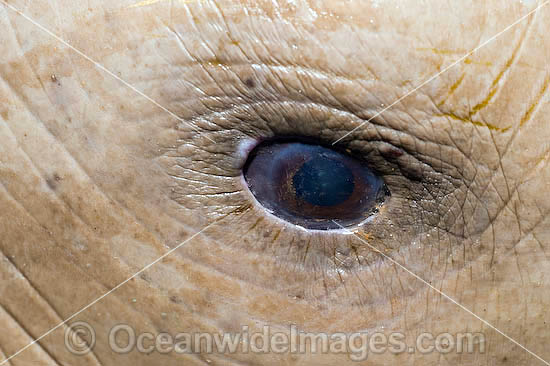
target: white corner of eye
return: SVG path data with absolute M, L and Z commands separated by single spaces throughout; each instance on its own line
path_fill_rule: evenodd
M 251 151 L 258 145 L 260 141 L 258 139 L 248 138 L 240 140 L 237 146 L 235 160 L 236 168 L 243 168 Z

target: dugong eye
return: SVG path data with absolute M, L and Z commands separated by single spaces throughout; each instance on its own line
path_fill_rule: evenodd
M 373 214 L 388 192 L 383 180 L 374 173 L 365 163 L 346 154 L 320 145 L 296 141 L 271 141 L 259 145 L 250 154 L 243 170 L 245 179 L 252 194 L 256 197 L 257 201 L 273 214 L 291 223 L 310 229 L 326 230 L 339 229 L 340 225 L 347 227 L 360 223 Z

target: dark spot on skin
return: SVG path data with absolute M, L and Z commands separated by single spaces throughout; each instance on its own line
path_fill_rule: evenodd
M 256 84 L 253 79 L 249 78 L 245 80 L 245 85 L 250 88 L 255 88 Z
M 229 213 L 230 214 L 235 214 L 239 215 L 249 210 L 252 206 L 253 205 L 247 204 L 240 206 L 234 210 Z
M 174 295 L 173 295 L 169 297 L 170 301 L 176 304 L 181 304 L 183 302 L 182 299 Z
M 57 84 L 59 86 L 61 85 L 56 75 L 54 74 L 53 73 L 50 77 L 50 78 L 52 82 Z
M 394 146 L 386 144 L 385 144 L 381 146 L 380 150 L 380 154 L 384 157 L 391 160 L 394 160 L 400 157 L 404 154 L 403 150 L 400 149 Z
M 188 233 L 186 231 L 182 230 L 179 232 L 179 236 L 180 240 L 182 240 L 188 237 Z
M 50 189 L 55 191 L 57 189 L 58 183 L 63 179 L 56 173 L 55 172 L 51 178 L 47 178 L 46 181 L 47 184 Z
M 502 362 L 507 362 L 507 357 L 505 357 L 507 356 L 503 357 Z

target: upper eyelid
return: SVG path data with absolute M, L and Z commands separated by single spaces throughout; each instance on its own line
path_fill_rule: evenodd
M 236 98 L 226 96 L 227 102 L 223 103 L 224 107 L 219 110 L 207 109 L 207 112 L 199 114 L 188 120 L 191 124 L 206 120 L 212 123 L 214 118 L 225 117 L 230 117 L 240 111 L 248 112 L 250 108 L 261 108 L 267 106 L 278 105 L 282 107 L 289 106 L 288 110 L 297 105 L 306 107 L 310 106 L 323 109 L 327 112 L 340 114 L 340 117 L 347 120 L 349 127 L 333 131 L 335 135 L 341 132 L 347 132 L 357 125 L 370 119 L 369 114 L 374 114 L 374 110 L 364 109 L 365 116 L 363 116 L 345 109 L 323 103 L 316 102 L 311 100 L 305 101 L 298 101 L 288 98 L 281 100 L 281 96 L 277 96 L 272 99 L 264 99 L 259 101 L 245 102 Z M 373 118 L 369 123 L 361 128 L 365 129 L 373 125 L 380 133 L 380 140 L 388 142 L 392 140 L 389 136 L 390 134 L 399 135 L 406 135 L 421 143 L 435 143 L 434 141 L 428 140 L 404 130 L 400 130 L 387 124 L 383 124 Z M 443 146 L 457 148 L 454 145 L 446 144 Z M 397 143 L 391 143 L 392 145 L 402 147 Z M 352 136 L 348 139 L 343 139 L 344 142 L 355 137 Z M 213 99 L 219 99 L 219 97 L 209 97 Z M 441 146 L 440 141 L 436 145 Z
M 331 129 L 330 138 L 336 139 L 339 134 L 344 133 L 367 120 L 372 111 L 365 109 L 364 116 L 342 108 L 341 106 L 329 105 L 311 100 L 303 101 L 298 101 L 284 95 L 271 95 L 267 94 L 264 99 L 244 101 L 242 97 L 225 96 L 222 101 L 219 97 L 210 96 L 205 98 L 220 101 L 218 108 L 205 108 L 204 112 L 194 116 L 188 120 L 191 124 L 200 125 L 201 121 L 211 124 L 217 124 L 221 130 L 225 130 L 228 126 L 215 123 L 221 119 L 225 121 L 230 120 L 241 114 L 246 114 L 248 123 L 255 118 L 250 112 L 255 113 L 258 120 L 258 125 L 248 124 L 241 126 L 236 125 L 231 127 L 239 130 L 250 138 L 255 139 L 262 137 L 270 137 L 277 134 L 266 117 L 257 112 L 265 109 L 267 105 L 281 115 L 276 118 L 280 118 L 283 113 L 276 110 L 290 111 L 297 106 L 322 110 L 328 114 L 337 116 L 343 123 L 343 128 L 337 130 Z M 377 119 L 369 120 L 369 124 L 362 127 L 363 131 L 357 131 L 364 135 L 366 130 L 369 126 L 374 127 L 378 137 L 370 137 L 359 140 L 374 142 L 379 141 L 391 144 L 409 154 L 413 155 L 427 165 L 436 168 L 445 164 L 451 165 L 443 159 L 439 159 L 432 155 L 424 154 L 416 148 L 419 144 L 436 144 L 439 149 L 443 143 L 427 140 L 408 131 L 398 129 L 389 125 L 389 123 L 381 123 Z M 413 140 L 415 146 L 411 149 L 400 143 L 405 135 Z M 454 145 L 446 144 L 442 146 L 453 148 L 466 159 L 464 153 Z M 336 146 L 346 147 L 349 142 L 345 139 Z M 392 120 L 391 110 L 384 120 Z M 238 156 L 239 161 L 244 164 L 245 156 Z M 318 135 L 311 135 L 315 138 L 323 138 Z M 439 164 L 434 164 L 434 160 L 439 160 Z M 324 128 L 325 135 L 329 129 Z M 325 141 L 326 144 L 333 141 Z M 262 132 L 265 127 L 269 128 Z M 321 125 L 324 120 L 320 120 Z M 241 166 L 243 164 L 235 164 Z
M 238 104 L 232 103 L 222 111 L 210 111 L 200 116 L 195 117 L 192 121 L 196 123 L 200 120 L 208 121 L 210 123 L 216 123 L 216 118 L 230 119 L 241 112 L 249 112 L 249 108 L 261 108 L 266 106 L 277 107 L 290 110 L 297 105 L 308 107 L 312 106 L 316 108 L 320 107 L 329 112 L 333 112 L 333 108 L 320 103 L 310 102 L 300 102 L 289 100 L 285 101 L 262 101 Z M 395 134 L 407 134 L 405 131 L 398 130 L 382 125 L 376 125 L 378 137 L 373 137 L 363 140 L 355 140 L 355 142 L 360 141 L 368 142 L 372 144 L 381 143 L 388 144 L 402 151 L 407 154 L 412 155 L 416 158 L 429 157 L 421 160 L 426 165 L 433 168 L 442 164 L 433 165 L 427 161 L 437 159 L 435 156 L 424 154 L 417 150 L 411 150 L 395 142 Z M 352 118 L 358 123 L 363 120 L 358 120 L 356 116 L 346 111 L 340 109 L 336 109 L 337 112 L 341 112 L 341 117 L 345 119 Z M 408 135 L 416 141 L 423 143 L 435 144 L 435 142 L 422 139 L 411 134 Z M 246 129 L 240 130 L 250 138 L 257 141 L 258 137 L 249 133 L 254 129 Z M 237 166 L 242 167 L 246 159 L 246 155 L 239 152 L 238 157 L 239 163 Z M 347 148 L 348 141 L 344 140 L 335 147 L 342 149 Z M 334 130 L 334 136 L 343 131 L 341 130 Z M 303 136 L 307 137 L 319 139 L 319 136 Z M 262 118 L 258 118 L 264 123 L 269 122 Z M 220 126 L 221 131 L 227 126 Z M 332 141 L 324 141 L 327 145 Z M 273 136 L 260 136 L 264 138 Z M 440 162 L 447 164 L 444 160 Z M 437 144 L 438 148 L 442 145 Z M 273 132 L 272 128 L 269 133 Z M 277 132 L 272 135 L 277 135 Z
M 367 117 L 362 117 L 340 108 L 312 101 L 297 101 L 290 98 L 283 100 L 278 96 L 276 98 L 270 99 L 264 99 L 259 101 L 247 102 L 235 101 L 231 99 L 227 102 L 227 106 L 220 110 L 209 110 L 205 113 L 199 114 L 189 120 L 190 123 L 206 120 L 213 122 L 212 118 L 223 117 L 229 117 L 240 111 L 244 112 L 248 112 L 250 108 L 264 108 L 267 106 L 275 106 L 283 108 L 288 105 L 287 110 L 290 110 L 297 105 L 305 107 L 311 107 L 320 108 L 333 114 L 335 112 L 339 114 L 341 118 L 347 119 L 351 129 L 351 125 L 355 125 L 355 123 L 360 123 L 367 119 Z M 341 130 L 335 131 L 335 135 L 337 132 L 348 131 L 345 128 Z M 374 120 L 370 122 L 374 124 Z

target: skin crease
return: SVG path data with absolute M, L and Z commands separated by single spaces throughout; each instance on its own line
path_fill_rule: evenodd
M 239 171 L 253 142 L 280 134 L 315 137 L 328 145 L 531 10 L 536 4 L 527 2 L 354 1 L 230 2 L 42 1 L 9 0 L 11 4 L 176 115 L 168 113 L 5 6 L 0 7 L 0 208 L 0 355 L 9 356 L 209 224 L 208 229 L 71 320 L 90 322 L 98 337 L 92 353 L 76 357 L 63 346 L 64 325 L 10 361 L 11 365 L 150 365 L 394 365 L 537 365 L 543 363 L 372 249 L 380 250 L 539 356 L 549 361 L 550 250 L 549 189 L 548 63 L 550 7 L 543 8 L 338 143 L 366 161 L 384 178 L 392 195 L 374 219 L 355 232 L 371 245 L 341 232 L 307 232 L 274 218 L 257 205 L 244 185 Z M 411 345 L 419 333 L 484 332 L 485 353 L 369 354 L 368 361 L 353 362 L 348 354 L 141 354 L 135 351 L 121 356 L 109 350 L 108 331 L 119 322 L 129 324 L 139 332 L 238 332 L 244 324 L 257 331 L 265 324 L 286 332 L 290 323 L 308 332 L 400 331 Z

